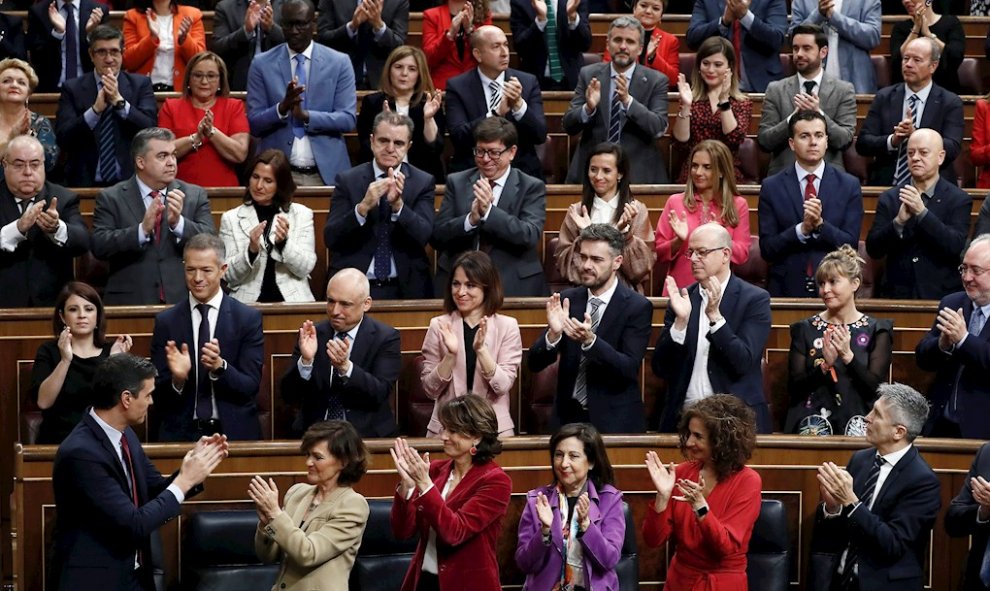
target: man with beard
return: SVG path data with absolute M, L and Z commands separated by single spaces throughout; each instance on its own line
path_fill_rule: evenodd
M 817 25 L 800 25 L 794 28 L 791 41 L 793 62 L 797 73 L 793 76 L 770 83 L 766 91 L 757 139 L 762 149 L 772 154 L 768 175 L 773 175 L 794 164 L 795 156 L 789 144 L 789 122 L 800 110 L 820 111 L 826 123 L 827 141 L 826 163 L 844 171 L 842 153 L 853 141 L 856 125 L 856 107 L 855 92 L 852 85 L 825 72 L 822 63 L 829 54 L 828 35 Z
M 554 422 L 558 425 L 574 422 L 590 422 L 602 433 L 644 433 L 646 428 L 639 384 L 640 369 L 651 331 L 652 304 L 644 297 L 625 285 L 616 275 L 622 264 L 625 236 L 610 224 L 591 224 L 581 231 L 576 248 L 582 286 L 555 293 L 547 301 L 547 329 L 529 350 L 529 368 L 537 373 L 559 360 Z

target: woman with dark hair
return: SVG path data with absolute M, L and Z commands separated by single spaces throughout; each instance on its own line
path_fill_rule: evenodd
M 498 423 L 492 406 L 481 396 L 469 394 L 444 403 L 439 412 L 444 455 L 449 459 L 430 461 L 428 452 L 422 456 L 403 439 L 396 439 L 394 447 L 390 450 L 400 478 L 393 501 L 391 519 L 393 535 L 404 540 L 419 532 L 419 542 L 400 591 L 443 591 L 467 589 L 474 591 L 501 591 L 497 554 L 497 545 L 511 494 L 511 479 L 492 459 L 501 452 L 502 445 L 498 438 Z
M 37 351 L 32 371 L 31 396 L 42 411 L 42 420 L 36 442 L 40 444 L 59 444 L 71 432 L 88 406 L 92 405 L 92 380 L 100 363 L 111 355 L 129 351 L 133 342 L 129 335 L 120 335 L 111 344 L 105 341 L 106 319 L 103 303 L 95 289 L 85 283 L 73 281 L 66 284 L 56 299 L 52 323 L 55 340 L 43 343 Z
M 498 314 L 503 302 L 503 292 L 500 277 L 488 254 L 482 251 L 468 251 L 456 259 L 448 288 L 443 294 L 445 315 L 432 318 L 422 348 L 424 360 L 421 378 L 426 395 L 437 401 L 428 426 L 427 437 L 439 438 L 442 432 L 438 410 L 447 401 L 471 392 L 485 397 L 492 405 L 497 418 L 499 437 L 514 435 L 514 423 L 511 416 L 509 394 L 515 382 L 522 356 L 521 334 L 515 317 Z
M 123 68 L 128 72 L 150 76 L 154 92 L 168 92 L 180 89 L 185 77 L 186 64 L 192 57 L 206 49 L 205 32 L 201 11 L 197 8 L 180 4 L 175 0 L 135 0 L 134 6 L 124 14 L 123 30 L 125 51 L 123 55 Z
M 690 257 L 687 253 L 690 234 L 700 225 L 711 222 L 717 223 L 727 229 L 732 237 L 731 260 L 732 264 L 742 264 L 748 260 L 751 241 L 748 202 L 738 194 L 730 151 L 724 144 L 717 140 L 705 140 L 695 145 L 690 154 L 691 174 L 687 180 L 685 193 L 672 195 L 668 199 L 657 223 L 655 244 L 658 260 L 671 262 L 667 275 L 674 277 L 678 286 L 686 287 L 694 282 Z M 665 285 L 662 296 L 668 296 Z
M 226 65 L 218 55 L 205 50 L 190 60 L 183 79 L 182 98 L 167 98 L 159 112 L 159 126 L 170 129 L 176 135 L 175 148 L 179 160 L 177 178 L 187 182 L 205 187 L 232 187 L 238 185 L 236 165 L 244 162 L 248 155 L 250 132 L 243 101 L 229 97 L 230 91 Z
M 629 158 L 619 144 L 601 143 L 592 150 L 586 164 L 581 202 L 570 205 L 559 232 L 555 255 L 559 272 L 573 284 L 581 284 L 575 243 L 582 229 L 593 223 L 611 224 L 624 234 L 626 240 L 619 276 L 626 284 L 641 293 L 645 293 L 645 287 L 655 262 L 654 235 L 646 206 L 634 198 L 630 189 Z
M 430 76 L 425 54 L 417 47 L 403 45 L 393 50 L 385 63 L 379 86 L 380 90 L 364 96 L 357 120 L 357 130 L 360 146 L 361 162 L 370 162 L 373 157 L 370 142 L 375 117 L 385 109 L 409 116 L 415 125 L 411 140 L 412 148 L 407 155 L 410 164 L 432 175 L 439 180 L 444 179 L 443 158 L 445 126 L 441 92 L 435 90 Z
M 571 423 L 560 428 L 550 439 L 550 456 L 553 469 L 553 483 L 527 492 L 527 503 L 520 520 L 515 560 L 520 569 L 527 574 L 524 589 L 618 589 L 618 580 L 614 569 L 619 560 L 625 534 L 622 493 L 614 487 L 614 475 L 600 433 L 589 423 Z
M 304 433 L 300 447 L 306 458 L 307 482 L 293 485 L 285 494 L 284 509 L 279 507 L 278 489 L 273 479 L 266 480 L 257 474 L 249 484 L 248 495 L 254 502 L 260 520 L 254 542 L 257 555 L 265 564 L 281 560 L 281 568 L 271 591 L 320 589 L 324 591 L 345 591 L 369 515 L 369 506 L 365 498 L 351 488 L 367 471 L 369 460 L 368 451 L 355 428 L 347 421 L 332 420 L 314 424 Z
M 438 90 L 445 90 L 447 80 L 477 67 L 478 63 L 473 54 L 470 39 L 472 33 L 476 27 L 492 24 L 491 13 L 488 7 L 488 0 L 446 0 L 440 5 L 422 12 L 422 48 L 427 60 L 434 87 Z
M 292 201 L 296 188 L 287 157 L 282 150 L 269 149 L 256 156 L 249 167 L 251 171 L 243 205 L 225 212 L 221 217 L 220 236 L 224 242 L 228 267 L 225 277 L 231 290 L 231 296 L 245 303 L 260 302 L 310 302 L 315 301 L 309 282 L 309 275 L 316 263 L 313 211 L 307 207 Z
M 761 506 L 761 479 L 758 473 L 746 466 L 756 444 L 755 414 L 740 398 L 726 394 L 717 394 L 685 407 L 678 426 L 681 453 L 687 461 L 665 466 L 654 451 L 647 452 L 646 465 L 657 493 L 642 528 L 643 539 L 649 547 L 657 547 L 668 541 L 676 542 L 676 551 L 667 571 L 666 591 L 705 589 L 711 591 L 745 591 L 748 585 L 746 569 L 748 544 Z
M 865 435 L 865 415 L 870 411 L 877 396 L 877 387 L 888 378 L 892 357 L 892 321 L 874 318 L 858 311 L 855 300 L 855 293 L 861 285 L 863 260 L 851 246 L 845 245 L 823 257 L 815 276 L 826 311 L 790 325 L 791 344 L 789 355 L 789 371 L 788 390 L 791 395 L 791 406 L 784 425 L 784 432 L 814 435 Z

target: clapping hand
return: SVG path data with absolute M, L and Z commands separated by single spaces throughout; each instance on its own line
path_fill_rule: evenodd
M 249 482 L 248 494 L 255 504 L 262 525 L 266 525 L 281 512 L 279 505 L 279 492 L 274 480 L 270 478 L 266 481 L 261 476 L 257 475 Z
M 485 341 L 487 333 L 487 317 L 482 317 L 479 323 L 478 328 L 473 341 L 473 349 L 480 355 L 481 351 L 485 348 Z
M 162 36 L 159 30 L 159 22 L 156 14 L 153 8 L 150 7 L 145 10 L 145 15 L 147 19 L 149 31 L 152 38 L 158 39 Z
M 128 335 L 119 335 L 115 340 L 111 348 L 110 355 L 129 352 L 133 344 L 132 338 Z
M 681 212 L 680 214 L 672 209 L 669 210 L 668 218 L 671 228 L 677 238 L 683 242 L 688 239 L 689 230 L 685 212 Z
M 848 472 L 831 462 L 826 462 L 819 468 L 817 477 L 822 489 L 823 497 L 827 494 L 836 504 L 826 503 L 830 512 L 834 512 L 838 505 L 850 505 L 859 501 L 853 490 L 853 478 Z
M 191 17 L 185 16 L 181 21 L 178 29 L 177 44 L 180 45 L 184 44 L 184 43 L 187 38 L 193 24 L 193 21 Z
M 341 339 L 331 338 L 327 341 L 326 351 L 332 366 L 341 374 L 346 374 L 349 367 L 349 353 L 351 344 L 349 336 Z
M 951 351 L 955 345 L 961 342 L 968 333 L 968 328 L 965 319 L 963 309 L 953 310 L 950 308 L 943 308 L 939 310 L 936 320 L 936 326 L 940 333 L 939 338 L 939 347 L 945 351 Z
M 579 203 L 574 203 L 568 207 L 568 215 L 577 227 L 579 231 L 582 230 L 591 224 L 591 219 L 587 207 Z
M 442 103 L 442 91 L 436 90 L 437 91 L 424 93 L 425 100 L 423 104 L 423 114 L 424 120 L 432 119 L 440 110 Z M 384 102 L 387 106 L 387 101 Z
M 675 500 L 689 503 L 692 507 L 696 511 L 707 505 L 707 502 L 704 495 L 705 481 L 704 476 L 699 472 L 698 483 L 685 478 L 678 479 L 676 485 L 682 495 L 671 497 Z
M 249 232 L 249 252 L 256 254 L 260 252 L 261 248 L 262 237 L 267 226 L 267 221 L 263 220 L 253 227 Z
M 166 343 L 165 350 L 167 366 L 172 376 L 173 385 L 180 389 L 184 386 L 192 366 L 188 344 L 184 343 L 179 348 L 174 340 L 171 340 Z
M 678 93 L 680 105 L 682 111 L 690 112 L 693 102 L 693 93 L 691 87 L 683 73 L 679 73 L 676 85 Z
M 717 277 L 711 276 L 701 282 L 701 286 L 707 294 L 708 300 L 705 309 L 705 313 L 709 320 L 713 322 L 717 320 L 720 316 L 719 308 L 722 295 L 721 285 Z
M 590 501 L 588 493 L 584 492 L 578 497 L 575 509 L 577 519 L 580 530 L 585 533 L 590 526 L 590 519 L 589 515 L 590 511 Z
M 475 182 L 472 188 L 474 198 L 469 215 L 469 221 L 473 226 L 477 226 L 484 217 L 494 200 L 494 196 L 492 190 L 489 180 L 482 177 Z
M 65 17 L 58 11 L 57 3 L 54 1 L 49 4 L 48 11 L 48 17 L 54 31 L 60 34 L 64 34 L 66 25 Z
M 631 98 L 628 92 L 628 82 L 625 75 L 619 75 L 612 79 L 615 86 L 615 92 L 619 102 L 628 107 L 631 102 Z
M 633 223 L 637 215 L 637 210 L 635 204 L 628 202 L 623 206 L 623 210 L 619 220 L 615 225 L 618 230 L 626 235 L 627 241 L 633 237 L 629 234 Z
M 984 521 L 990 516 L 990 483 L 982 476 L 978 476 L 970 479 L 970 487 L 973 498 L 979 505 L 979 518 Z
M 63 361 L 70 362 L 73 358 L 71 330 L 69 326 L 65 326 L 59 335 L 57 342 L 61 360 Z
M 182 215 L 185 193 L 177 188 L 170 189 L 166 196 L 166 202 L 168 226 L 174 230 L 177 226 Z
M 201 347 L 200 363 L 211 372 L 218 370 L 223 367 L 223 360 L 218 339 L 214 338 Z
M 546 0 L 531 0 L 531 5 L 533 9 L 535 14 L 536 20 L 542 22 L 547 21 L 548 17 L 548 11 L 547 4 Z
M 298 346 L 300 350 L 300 358 L 304 366 L 311 366 L 314 360 L 317 348 L 317 337 L 314 323 L 310 320 L 306 320 L 300 328 L 298 332 Z
M 675 314 L 676 319 L 674 326 L 677 330 L 685 330 L 692 310 L 692 305 L 686 289 L 682 288 L 678 288 L 676 281 L 673 276 L 668 275 L 665 282 L 669 300 L 668 304 Z
M 284 242 L 287 238 L 290 227 L 289 221 L 288 220 L 284 213 L 279 213 L 274 218 L 274 226 L 271 235 L 272 242 L 276 244 Z
M 563 332 L 566 321 L 569 317 L 569 300 L 565 298 L 562 302 L 559 293 L 554 293 L 547 300 L 546 306 L 548 329 L 547 338 L 552 342 L 557 341 Z
M 601 84 L 597 78 L 592 78 L 589 82 L 585 90 L 585 106 L 586 112 L 590 115 L 596 110 L 601 98 Z
M 553 510 L 546 496 L 540 490 L 537 494 L 535 505 L 537 516 L 544 530 L 549 530 L 552 525 L 554 517 Z
M 655 510 L 658 512 L 664 511 L 672 495 L 676 480 L 675 471 L 675 465 L 672 461 L 669 466 L 665 466 L 660 460 L 658 454 L 653 451 L 649 451 L 646 455 L 645 463 L 654 487 L 657 492 L 655 504 Z
M 36 223 L 41 230 L 48 234 L 53 234 L 58 230 L 60 217 L 57 208 L 57 197 L 53 197 L 47 207 L 39 210 Z M 38 205 L 44 205 L 44 203 L 39 201 Z
M 443 317 L 438 320 L 438 328 L 441 338 L 441 340 L 446 350 L 448 355 L 456 356 L 460 349 L 459 342 L 447 318 Z
M 430 463 L 428 451 L 420 456 L 416 449 L 411 447 L 405 439 L 398 438 L 391 452 L 400 475 L 404 472 L 420 491 L 422 493 L 432 485 L 429 474 Z

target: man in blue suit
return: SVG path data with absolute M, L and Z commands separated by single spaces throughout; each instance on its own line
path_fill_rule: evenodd
M 190 293 L 188 298 L 156 316 L 150 355 L 158 371 L 155 387 L 155 396 L 161 410 L 158 441 L 188 441 L 214 433 L 222 433 L 233 440 L 255 440 L 261 437 L 256 401 L 262 373 L 264 339 L 261 313 L 223 293 L 221 289 L 221 281 L 226 270 L 224 242 L 214 234 L 198 234 L 187 242 L 184 251 L 185 280 Z
M 146 359 L 125 353 L 109 356 L 96 373 L 93 386 L 94 404 L 60 446 L 55 459 L 52 476 L 57 515 L 53 548 L 53 580 L 47 588 L 62 591 L 99 590 L 131 590 L 154 591 L 150 535 L 157 529 L 180 514 L 182 501 L 202 490 L 201 484 L 227 455 L 227 442 L 220 434 L 203 437 L 183 459 L 180 469 L 170 477 L 163 477 L 146 456 L 133 427 L 145 422 L 154 389 L 155 367 Z
M 816 297 L 818 290 L 814 273 L 824 255 L 846 243 L 857 249 L 863 214 L 861 187 L 856 178 L 826 163 L 825 157 L 829 140 L 826 119 L 819 111 L 804 110 L 792 115 L 789 124 L 789 144 L 797 162 L 765 180 L 761 187 L 759 203 L 760 250 L 763 259 L 771 264 L 768 289 L 772 297 Z
M 339 172 L 351 167 L 343 134 L 355 129 L 356 121 L 356 90 L 354 73 L 349 57 L 337 51 L 313 42 L 315 15 L 313 5 L 307 0 L 288 0 L 282 4 L 281 24 L 286 42 L 255 57 L 249 69 L 247 100 L 248 117 L 252 134 L 260 139 L 259 150 L 276 148 L 288 153 L 294 179 L 298 185 L 330 185 Z
M 686 42 L 693 51 L 706 39 L 713 36 L 720 36 L 729 40 L 737 50 L 737 61 L 740 71 L 740 89 L 746 92 L 764 93 L 770 82 L 784 77 L 779 55 L 787 30 L 787 7 L 783 0 L 696 0 L 686 34 Z
M 624 284 L 618 277 L 625 237 L 610 224 L 591 224 L 580 233 L 577 246 L 582 285 L 550 296 L 547 306 L 547 328 L 529 350 L 529 368 L 536 373 L 559 360 L 554 423 L 560 425 L 572 422 L 591 422 L 602 433 L 644 433 L 646 428 L 640 383 L 640 371 L 651 331 L 652 305 L 647 299 Z
M 771 325 L 770 297 L 767 292 L 740 279 L 730 273 L 731 236 L 725 228 L 714 222 L 700 225 L 690 234 L 688 254 L 696 283 L 686 289 L 679 287 L 670 275 L 665 281 L 670 298 L 661 333 L 656 345 L 651 364 L 653 373 L 667 382 L 666 403 L 660 421 L 660 432 L 675 432 L 683 406 L 717 393 L 729 393 L 742 399 L 755 411 L 759 433 L 772 433 L 771 418 L 763 387 L 761 364 Z
M 31 51 L 31 62 L 38 76 L 37 92 L 58 92 L 65 82 L 90 73 L 94 68 L 94 61 L 90 57 L 88 36 L 95 27 L 109 22 L 109 11 L 92 0 L 53 0 L 33 3 L 28 10 L 27 48 Z M 15 32 L 9 32 L 11 39 L 17 39 Z M 7 34 L 2 41 L 7 42 Z

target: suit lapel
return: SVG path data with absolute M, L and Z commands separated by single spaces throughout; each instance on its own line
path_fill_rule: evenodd
M 620 281 L 617 286 L 601 318 L 596 334 L 603 336 L 619 336 L 611 334 L 613 330 L 621 328 L 624 324 L 620 319 L 620 315 L 624 313 L 629 295 L 625 287 Z
M 612 84 L 611 77 L 611 67 L 609 63 L 603 63 L 598 76 L 600 84 L 601 92 L 598 108 L 605 127 L 606 135 L 609 128 L 611 115 L 611 88 Z
M 929 94 L 928 100 L 924 107 L 920 127 L 941 127 L 934 125 L 936 118 L 941 117 L 942 99 L 942 93 L 938 86 L 934 84 Z
M 251 231 L 259 222 L 256 209 L 250 205 L 244 205 L 237 212 L 238 223 L 241 230 L 244 232 L 245 236 L 250 236 Z
M 87 411 L 84 415 L 84 420 L 103 450 L 110 458 L 114 469 L 114 473 L 123 489 L 125 493 L 129 494 L 130 489 L 127 480 L 121 461 L 121 457 L 100 425 L 91 417 Z
M 917 447 L 912 447 L 893 467 L 890 473 L 884 481 L 883 485 L 877 493 L 873 502 L 873 509 L 879 508 L 889 490 L 897 486 L 898 480 L 902 474 L 913 461 L 918 454 Z M 868 475 L 872 463 L 868 461 L 865 474 Z M 870 510 L 875 513 L 875 510 Z
M 507 177 L 496 207 L 504 211 L 515 213 L 515 206 L 518 200 L 519 173 L 517 168 L 512 167 Z
M 8 188 L 5 183 L 0 184 L 0 219 L 3 225 L 19 219 L 20 215 L 19 208 L 15 202 L 15 198 Z
M 144 216 L 146 209 L 141 192 L 135 177 L 121 186 L 121 196 L 125 205 L 131 212 L 133 219 L 140 223 Z
M 785 175 L 788 192 L 796 196 L 796 199 L 792 198 L 787 199 L 788 205 L 792 209 L 792 213 L 796 215 L 799 219 L 803 219 L 803 194 L 794 165 L 789 165 L 785 170 Z
M 369 351 L 371 343 L 375 341 L 375 336 L 378 331 L 367 316 L 362 322 L 351 347 L 350 358 L 353 362 L 363 367 L 367 365 L 366 357 Z

